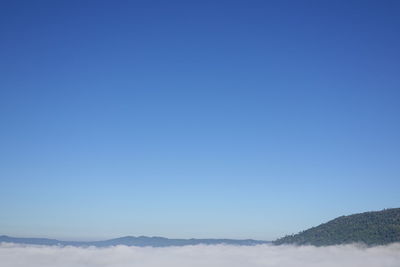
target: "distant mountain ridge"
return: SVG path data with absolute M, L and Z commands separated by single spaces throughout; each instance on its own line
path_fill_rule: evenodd
M 12 237 L 4 235 L 0 236 L 0 242 L 36 245 L 65 246 L 73 246 L 86 247 L 90 246 L 103 247 L 122 245 L 143 247 L 147 246 L 152 247 L 184 246 L 189 245 L 215 245 L 222 244 L 244 246 L 250 246 L 264 244 L 271 244 L 278 245 L 285 244 L 308 245 L 322 246 L 335 245 L 354 243 L 364 243 L 368 245 L 383 245 L 395 242 L 400 242 L 400 208 L 368 212 L 339 217 L 315 227 L 306 230 L 294 235 L 289 235 L 271 242 L 258 240 L 248 239 L 239 240 L 235 239 L 171 239 L 162 237 L 158 237 L 138 236 L 140 237 L 128 236 L 100 241 L 63 241 L 55 239 L 39 238 L 22 238 Z
M 395 242 L 400 242 L 400 208 L 396 208 L 394 209 L 386 209 L 381 211 L 367 212 L 339 217 L 328 222 L 293 235 L 286 236 L 275 241 L 272 243 L 277 245 L 286 244 L 309 245 L 322 246 L 355 243 L 364 243 L 368 245 L 383 245 Z
M 55 239 L 39 238 L 18 238 L 4 235 L 0 237 L 0 242 L 23 244 L 38 245 L 61 246 L 71 246 L 88 247 L 86 246 L 104 247 L 122 245 L 144 247 L 146 246 L 153 247 L 184 246 L 189 245 L 217 245 L 222 244 L 244 246 L 250 246 L 262 244 L 269 244 L 269 241 L 264 241 L 249 239 L 237 240 L 239 239 L 172 239 L 161 237 L 152 237 L 142 236 L 136 237 L 132 236 L 128 236 L 112 239 L 101 241 L 63 241 Z

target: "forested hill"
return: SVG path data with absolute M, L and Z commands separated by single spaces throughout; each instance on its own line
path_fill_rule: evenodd
M 275 241 L 273 243 L 278 245 L 283 244 L 293 244 L 304 245 L 308 244 L 318 246 L 335 245 L 339 244 L 358 243 L 364 243 L 368 245 L 381 245 L 396 242 L 400 242 L 400 208 L 393 209 L 386 209 L 381 211 L 360 213 L 347 216 L 342 216 L 328 222 L 293 235 L 286 236 Z

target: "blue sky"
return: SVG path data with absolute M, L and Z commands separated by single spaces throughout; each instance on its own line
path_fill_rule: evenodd
M 128 235 L 158 235 L 170 237 L 216 237 L 272 239 L 308 228 L 340 215 L 399 206 L 400 170 L 400 22 L 398 1 L 3 1 L 0 13 L 0 234 L 54 237 L 68 239 L 97 239 Z

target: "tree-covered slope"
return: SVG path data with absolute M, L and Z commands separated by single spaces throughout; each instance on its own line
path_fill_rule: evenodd
M 395 242 L 400 242 L 400 208 L 394 209 L 387 209 L 380 211 L 363 213 L 346 216 L 342 216 L 328 222 L 293 235 L 286 236 L 275 241 L 274 244 L 293 244 L 304 245 L 308 244 L 318 246 L 345 244 L 359 242 L 369 245 L 380 245 Z

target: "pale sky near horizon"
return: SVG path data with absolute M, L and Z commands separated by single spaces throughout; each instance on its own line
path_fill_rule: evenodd
M 99 239 L 130 235 L 164 236 L 174 238 L 249 238 L 269 240 L 306 229 L 341 215 L 400 206 L 400 15 L 400 1 L 2 1 L 0 9 L 0 235 L 52 237 L 66 239 Z

